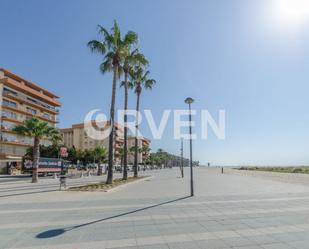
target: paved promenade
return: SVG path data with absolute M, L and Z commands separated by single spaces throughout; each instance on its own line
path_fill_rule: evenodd
M 179 178 L 179 169 L 169 169 L 145 172 L 153 177 L 107 192 L 58 192 L 58 180 L 52 179 L 43 180 L 37 186 L 26 181 L 10 182 L 0 182 L 0 249 L 103 249 L 112 248 L 135 249 L 223 249 L 228 248 L 263 249 L 309 248 L 309 186 L 249 175 L 227 174 L 220 174 L 219 170 L 200 168 L 195 168 L 195 197 L 188 197 L 189 187 L 188 171 L 185 172 L 186 178 Z M 89 182 L 104 178 L 93 177 L 89 178 L 69 180 L 69 185 L 77 185 L 82 181 Z

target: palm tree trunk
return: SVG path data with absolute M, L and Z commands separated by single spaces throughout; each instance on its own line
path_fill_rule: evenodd
M 112 92 L 112 96 L 110 112 L 110 118 L 111 132 L 109 136 L 109 146 L 108 165 L 108 171 L 106 183 L 108 184 L 112 184 L 113 180 L 113 170 L 114 150 L 114 139 L 115 135 L 114 122 L 115 102 L 116 94 L 116 84 L 118 76 L 118 65 L 117 63 L 113 63 L 114 69 L 113 79 Z
M 128 157 L 127 144 L 128 140 L 127 142 L 127 114 L 126 114 L 128 106 L 128 72 L 126 69 L 125 74 L 125 78 L 124 87 L 125 91 L 124 102 L 124 113 L 125 111 L 124 118 L 124 146 L 123 165 L 123 180 L 127 180 L 128 175 L 127 170 Z
M 103 172 L 102 169 L 101 164 L 101 160 L 98 160 L 98 168 L 97 175 L 100 176 L 101 176 Z
M 134 160 L 134 177 L 138 177 L 138 138 L 137 140 L 138 132 L 138 118 L 139 107 L 140 97 L 140 93 L 137 93 L 136 111 L 136 119 L 135 136 L 135 143 Z
M 39 149 L 39 145 L 40 143 L 39 138 L 35 137 L 34 140 L 33 155 L 33 159 L 32 176 L 32 183 L 37 183 L 38 181 L 38 176 L 39 160 L 40 153 Z

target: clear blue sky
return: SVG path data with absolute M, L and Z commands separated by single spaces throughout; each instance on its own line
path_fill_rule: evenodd
M 152 77 L 156 79 L 157 85 L 152 92 L 143 92 L 141 102 L 142 108 L 152 109 L 158 118 L 165 109 L 186 108 L 182 100 L 189 95 L 195 99 L 194 107 L 201 109 L 207 108 L 216 117 L 219 109 L 226 109 L 226 140 L 220 141 L 212 135 L 208 140 L 198 140 L 194 142 L 194 159 L 214 164 L 235 165 L 247 164 L 270 165 L 290 165 L 309 164 L 309 97 L 309 60 L 309 25 L 305 12 L 300 20 L 285 13 L 277 13 L 276 7 L 270 5 L 271 0 L 223 0 L 209 1 L 153 0 L 107 1 L 83 0 L 51 1 L 29 0 L 25 1 L 11 0 L 0 0 L 1 13 L 0 18 L 0 65 L 60 95 L 62 104 L 60 119 L 60 127 L 67 127 L 74 123 L 82 122 L 86 113 L 91 109 L 100 108 L 108 112 L 110 102 L 111 82 L 111 75 L 103 76 L 98 69 L 100 58 L 89 51 L 85 44 L 91 39 L 96 38 L 97 24 L 110 28 L 115 18 L 123 31 L 134 30 L 139 34 L 142 52 L 150 59 Z M 172 138 L 172 122 L 170 122 L 162 140 L 153 142 L 153 149 L 161 148 L 174 153 L 179 153 L 180 142 Z M 122 90 L 118 88 L 117 105 L 122 108 Z M 130 107 L 134 107 L 134 95 L 130 94 Z M 149 136 L 149 130 L 143 126 L 144 135 Z M 185 151 L 188 156 L 188 143 L 185 142 Z

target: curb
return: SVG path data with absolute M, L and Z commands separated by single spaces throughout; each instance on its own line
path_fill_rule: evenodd
M 101 190 L 86 191 L 70 190 L 69 188 L 64 191 L 71 192 L 107 192 L 105 193 L 110 192 L 120 189 L 121 187 L 125 187 L 130 184 L 138 183 L 142 181 L 148 180 L 154 177 L 155 176 L 144 176 L 143 178 L 133 181 L 126 183 L 113 187 L 109 189 Z
M 155 176 L 146 176 L 141 179 L 136 180 L 128 183 L 117 186 L 113 188 L 101 191 L 101 192 L 105 192 L 107 193 L 112 192 L 116 190 L 119 190 L 120 188 L 128 186 L 128 185 L 138 183 L 142 181 L 148 180 L 154 177 Z

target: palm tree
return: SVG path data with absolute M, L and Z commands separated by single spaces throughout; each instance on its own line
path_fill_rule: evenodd
M 97 147 L 93 150 L 93 151 L 95 159 L 98 161 L 98 169 L 97 174 L 98 176 L 102 175 L 103 172 L 102 171 L 101 163 L 106 161 L 107 157 L 107 149 L 105 147 L 101 147 L 99 146 Z
M 14 131 L 19 134 L 24 136 L 28 136 L 34 138 L 33 151 L 33 158 L 32 179 L 32 183 L 34 183 L 38 182 L 38 171 L 40 152 L 39 147 L 40 149 L 40 143 L 41 139 L 45 138 L 46 139 L 52 139 L 58 136 L 59 133 L 57 129 L 53 127 L 50 127 L 47 122 L 42 121 L 37 118 L 34 117 L 32 118 L 24 121 L 23 124 L 17 126 L 13 128 L 13 132 Z
M 60 142 L 62 142 L 62 137 L 60 133 L 59 132 L 54 134 L 50 137 L 50 139 L 52 142 L 54 146 L 60 146 Z
M 85 159 L 85 152 L 79 149 L 80 150 L 76 150 L 76 162 L 78 167 L 82 166 L 80 165 L 84 166 L 85 162 L 84 157 Z
M 128 150 L 128 154 L 130 157 L 134 156 L 135 150 L 135 146 L 131 146 Z M 133 159 L 133 164 L 134 162 L 134 157 Z M 132 169 L 134 172 L 133 166 Z
M 148 145 L 143 145 L 141 149 L 141 153 L 143 153 L 144 171 L 146 168 L 146 161 L 147 161 L 149 157 L 149 153 L 151 150 Z
M 120 75 L 121 69 L 120 65 L 132 44 L 136 44 L 138 39 L 136 33 L 131 31 L 127 32 L 122 40 L 120 29 L 116 21 L 114 21 L 114 25 L 110 33 L 103 27 L 99 25 L 99 34 L 103 38 L 100 40 L 92 40 L 88 42 L 88 46 L 92 52 L 98 53 L 104 56 L 103 61 L 100 66 L 100 69 L 103 74 L 111 71 L 113 72 L 112 91 L 112 96 L 110 110 L 110 121 L 111 131 L 109 137 L 109 144 L 108 167 L 108 174 L 106 183 L 110 185 L 113 181 L 113 176 L 114 142 L 115 137 L 114 116 L 115 109 L 116 89 L 117 81 Z
M 127 51 L 129 52 L 125 57 L 123 65 L 124 77 L 124 81 L 123 81 L 121 86 L 124 86 L 124 137 L 123 158 L 123 180 L 126 180 L 128 176 L 127 173 L 128 156 L 128 152 L 127 143 L 128 143 L 127 134 L 128 130 L 127 129 L 127 114 L 126 114 L 128 107 L 128 80 L 129 72 L 133 70 L 133 67 L 138 66 L 144 66 L 148 65 L 148 62 L 144 55 L 139 52 L 137 48 L 131 52 Z
M 153 85 L 157 82 L 153 79 L 149 79 L 148 77 L 150 73 L 148 69 L 145 73 L 143 68 L 141 67 L 135 67 L 130 73 L 131 82 L 129 83 L 129 87 L 135 89 L 135 92 L 137 97 L 136 108 L 136 112 L 135 139 L 135 143 L 134 164 L 134 177 L 138 177 L 138 172 L 137 168 L 138 164 L 138 137 L 137 139 L 138 133 L 138 116 L 140 105 L 140 96 L 143 88 L 148 89 L 152 89 Z
M 163 163 L 164 167 L 163 165 L 164 168 L 167 166 L 168 154 L 167 152 L 160 148 L 157 151 L 157 155 L 159 156 L 160 162 L 160 166 L 161 168 Z
M 118 158 L 120 158 L 120 167 L 121 165 L 120 170 L 121 173 L 124 165 L 124 147 L 123 147 L 121 148 L 120 148 L 118 152 L 120 152 L 118 154 Z M 122 178 L 125 180 L 127 179 Z

